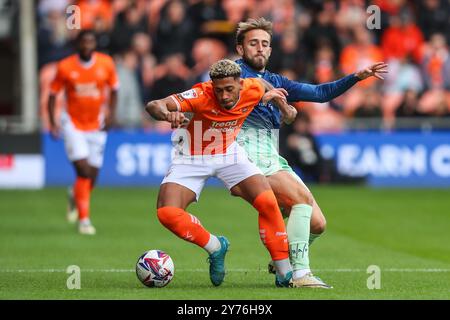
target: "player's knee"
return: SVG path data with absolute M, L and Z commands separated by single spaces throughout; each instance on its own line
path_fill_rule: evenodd
M 91 171 L 89 167 L 78 167 L 76 171 L 78 177 L 87 178 L 91 178 L 92 174 Z
M 314 199 L 312 195 L 308 190 L 300 189 L 296 192 L 295 199 L 295 204 L 307 204 L 311 206 L 313 205 L 314 201 Z
M 321 218 L 316 220 L 312 221 L 312 226 L 311 224 L 310 232 L 314 234 L 321 234 L 325 232 L 326 228 L 326 221 L 325 217 L 322 216 Z

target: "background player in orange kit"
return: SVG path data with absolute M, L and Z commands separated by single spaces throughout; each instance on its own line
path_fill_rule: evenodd
M 77 40 L 77 53 L 64 59 L 59 62 L 56 76 L 51 85 L 51 92 L 49 98 L 48 107 L 51 134 L 56 138 L 62 134 L 68 159 L 73 163 L 76 173 L 76 179 L 73 189 L 74 204 L 78 212 L 79 224 L 78 229 L 81 234 L 93 235 L 96 231 L 91 222 L 89 209 L 91 191 L 95 184 L 99 169 L 103 162 L 104 147 L 106 143 L 107 131 L 113 122 L 117 98 L 118 79 L 112 58 L 105 54 L 96 51 L 96 37 L 92 30 L 82 30 L 79 34 Z M 61 89 L 65 90 L 67 106 L 66 110 L 62 112 L 60 122 L 55 119 L 55 96 Z M 75 222 L 77 217 L 72 209 L 68 211 L 68 220 Z M 109 99 L 109 109 L 105 113 L 106 93 L 109 89 L 110 94 Z
M 261 79 L 240 79 L 241 69 L 234 61 L 222 60 L 213 65 L 210 70 L 211 81 L 195 85 L 193 89 L 158 100 L 152 101 L 147 106 L 148 112 L 154 119 L 171 122 L 174 129 L 185 121 L 184 111 L 194 114 L 185 131 L 180 135 L 178 149 L 167 174 L 161 184 L 157 204 L 157 215 L 160 222 L 167 228 L 179 237 L 203 248 L 208 252 L 210 265 L 210 280 L 216 287 L 222 283 L 225 275 L 224 259 L 230 244 L 225 237 L 213 235 L 202 226 L 198 218 L 186 212 L 186 208 L 193 202 L 197 201 L 207 178 L 214 176 L 222 180 L 231 193 L 248 201 L 259 213 L 258 217 L 260 237 L 273 259 L 277 273 L 277 286 L 292 287 L 292 270 L 289 259 L 286 231 L 276 199 L 266 179 L 255 165 L 249 161 L 244 151 L 235 141 L 237 135 L 246 117 L 261 100 L 265 103 L 272 100 L 279 106 L 283 114 L 294 119 L 297 113 L 286 102 L 284 89 L 269 89 Z

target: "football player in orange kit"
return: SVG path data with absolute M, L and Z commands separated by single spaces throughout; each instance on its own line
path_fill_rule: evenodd
M 74 222 L 78 219 L 73 213 L 78 211 L 78 217 L 79 222 L 78 229 L 81 234 L 93 235 L 96 231 L 90 220 L 90 196 L 100 168 L 103 162 L 104 149 L 107 137 L 107 131 L 113 123 L 117 98 L 117 92 L 119 84 L 114 62 L 110 56 L 96 51 L 96 40 L 95 33 L 90 30 L 82 30 L 77 37 L 77 53 L 58 62 L 57 73 L 51 85 L 48 108 L 50 123 L 50 131 L 53 137 L 57 138 L 62 134 L 68 159 L 73 163 L 76 173 L 76 179 L 73 189 L 73 200 L 76 210 L 68 210 L 68 220 Z M 55 118 L 55 96 L 61 89 L 65 90 L 67 108 L 62 113 L 60 121 Z M 105 104 L 109 104 L 109 110 L 105 111 Z M 109 90 L 109 101 L 105 94 Z
M 241 69 L 236 63 L 230 60 L 221 60 L 213 65 L 210 70 L 211 81 L 197 84 L 190 90 L 161 99 L 149 102 L 145 110 L 156 120 L 171 122 L 173 128 L 178 128 L 185 120 L 184 112 L 194 114 L 185 131 L 180 129 L 176 152 L 169 170 L 161 184 L 157 202 L 157 215 L 160 222 L 176 235 L 205 249 L 209 255 L 210 279 L 215 286 L 219 286 L 223 281 L 225 274 L 224 260 L 229 246 L 228 240 L 222 236 L 215 236 L 205 229 L 197 218 L 185 210 L 193 202 L 198 201 L 202 188 L 209 177 L 215 176 L 223 182 L 233 195 L 241 197 L 250 203 L 259 213 L 258 217 L 260 238 L 268 250 L 274 262 L 277 273 L 277 286 L 292 287 L 292 271 L 289 258 L 286 230 L 275 196 L 263 174 L 254 164 L 249 161 L 244 151 L 235 141 L 237 135 L 246 117 L 261 100 L 265 103 L 273 100 L 280 109 L 283 115 L 293 120 L 296 115 L 296 110 L 287 104 L 284 89 L 272 89 L 262 79 L 240 79 Z

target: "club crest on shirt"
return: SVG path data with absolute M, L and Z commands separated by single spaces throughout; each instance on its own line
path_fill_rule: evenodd
M 97 77 L 102 78 L 104 78 L 106 75 L 106 71 L 101 68 L 100 68 L 96 70 L 96 73 Z

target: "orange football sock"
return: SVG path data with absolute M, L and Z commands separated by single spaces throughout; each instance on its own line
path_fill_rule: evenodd
M 259 217 L 258 217 L 260 237 L 262 241 L 268 250 L 271 256 L 273 261 L 285 259 L 289 257 L 287 235 L 284 222 L 275 196 L 272 190 L 268 190 L 259 194 L 254 200 L 253 205 L 259 212 Z
M 89 217 L 90 194 L 91 192 L 91 179 L 81 177 L 77 177 L 74 187 L 74 194 L 75 202 L 79 215 L 79 219 L 80 221 Z
M 167 207 L 158 208 L 157 213 L 159 221 L 167 228 L 179 237 L 187 241 L 194 243 L 201 247 L 205 247 L 208 242 L 210 238 L 210 233 L 203 227 L 198 219 L 194 216 L 188 213 L 182 209 L 175 207 Z

